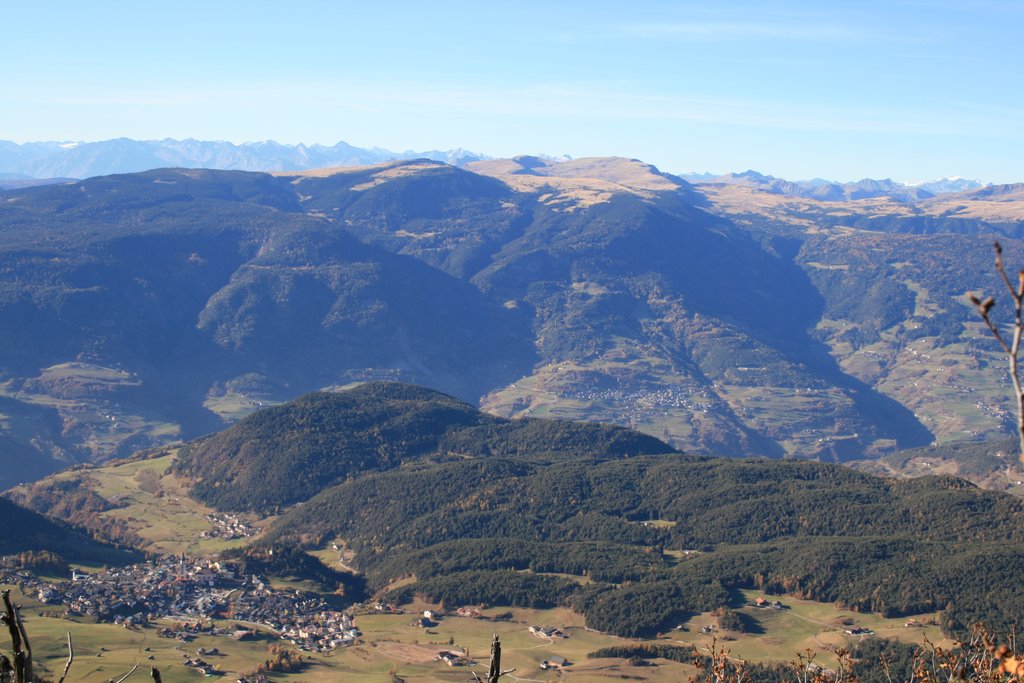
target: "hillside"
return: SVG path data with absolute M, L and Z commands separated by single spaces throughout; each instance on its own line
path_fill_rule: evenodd
M 0 498 L 0 517 L 3 521 L 3 532 L 0 536 L 0 556 L 27 553 L 41 557 L 48 553 L 59 555 L 64 561 L 122 564 L 141 560 L 141 554 L 123 550 L 110 545 L 97 542 L 80 530 L 65 524 L 53 521 L 4 498 Z
M 304 396 L 286 405 L 261 411 L 220 433 L 185 446 L 178 457 L 176 471 L 194 481 L 193 496 L 222 510 L 265 510 L 307 500 L 328 486 L 372 472 L 391 470 L 419 462 L 485 457 L 546 457 L 551 459 L 618 457 L 671 451 L 670 447 L 653 438 L 617 427 L 538 420 L 510 421 L 485 415 L 466 403 L 428 389 L 393 383 L 369 383 L 341 393 L 318 393 Z
M 684 614 L 732 604 L 735 588 L 754 588 L 898 616 L 945 609 L 944 628 L 958 632 L 979 619 L 1001 627 L 1016 622 L 1023 606 L 1009 599 L 994 603 L 987 597 L 1020 581 L 1024 557 L 1024 505 L 1015 497 L 982 491 L 961 480 L 939 477 L 900 481 L 880 479 L 828 464 L 711 459 L 669 454 L 610 460 L 568 460 L 549 462 L 502 458 L 475 459 L 369 474 L 327 489 L 276 519 L 260 543 L 318 547 L 341 542 L 372 587 L 385 590 L 394 580 L 405 579 L 391 597 L 402 602 L 415 595 L 446 604 L 483 604 L 543 608 L 567 603 L 585 616 L 590 627 L 626 636 L 650 635 Z
M 925 475 L 947 475 L 969 480 L 989 490 L 1004 491 L 1020 496 L 1024 495 L 1024 471 L 1018 457 L 1019 442 L 1015 439 L 994 439 L 983 441 L 960 441 L 901 451 L 876 459 L 849 463 L 860 471 L 882 476 L 899 477 L 915 477 Z
M 904 480 L 882 479 L 833 464 L 788 460 L 710 458 L 684 455 L 647 436 L 614 427 L 532 420 L 506 422 L 433 390 L 391 383 L 372 383 L 341 393 L 317 393 L 258 413 L 221 432 L 169 453 L 151 453 L 107 467 L 63 473 L 8 494 L 26 506 L 75 517 L 97 534 L 133 540 L 145 548 L 203 553 L 248 545 L 267 558 L 304 550 L 333 565 L 339 561 L 360 571 L 370 588 L 390 600 L 407 601 L 419 596 L 435 603 L 505 605 L 541 609 L 565 606 L 584 616 L 589 627 L 619 635 L 649 636 L 691 613 L 738 605 L 741 588 L 839 604 L 892 617 L 941 611 L 946 632 L 959 632 L 978 619 L 1000 628 L 1015 622 L 1024 609 L 1013 589 L 1024 577 L 1024 502 L 1009 495 L 981 490 L 962 480 L 937 475 Z M 196 536 L 221 524 L 222 519 L 252 529 L 231 543 Z
M 1001 233 L 1009 262 L 1024 262 L 1016 227 L 1024 218 L 1017 192 L 1007 185 L 921 199 L 880 196 L 832 201 L 773 193 L 755 184 L 690 183 L 634 159 L 582 159 L 559 163 L 533 157 L 471 163 L 464 169 L 426 160 L 278 174 L 170 169 L 9 191 L 0 194 L 0 431 L 5 461 L 0 487 L 7 487 L 75 462 L 94 462 L 212 432 L 258 409 L 314 391 L 370 380 L 395 380 L 431 386 L 503 417 L 562 417 L 632 426 L 689 452 L 839 460 L 870 459 L 903 448 L 999 435 L 1008 426 L 1009 404 L 1002 376 L 990 366 L 999 357 L 962 298 L 967 289 L 995 291 L 988 234 Z

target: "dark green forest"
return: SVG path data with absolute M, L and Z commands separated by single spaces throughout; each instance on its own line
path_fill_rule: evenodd
M 198 483 L 200 496 L 227 509 L 263 501 L 284 502 L 294 474 L 277 471 L 274 462 L 298 462 L 312 470 L 303 492 L 325 487 L 304 503 L 282 512 L 262 543 L 312 549 L 343 538 L 372 592 L 403 576 L 418 579 L 393 597 L 403 599 L 415 594 L 442 601 L 530 606 L 566 604 L 586 615 L 589 625 L 621 635 L 650 634 L 686 613 L 738 605 L 736 589 L 750 588 L 835 603 L 892 616 L 942 610 L 945 630 L 959 633 L 980 619 L 999 629 L 1015 622 L 1024 605 L 1010 588 L 1024 577 L 1024 504 L 1012 496 L 986 491 L 951 476 L 889 481 L 830 464 L 792 460 L 722 459 L 677 454 L 659 442 L 622 429 L 541 421 L 506 421 L 484 415 L 447 396 L 405 385 L 375 384 L 337 395 L 313 394 L 289 406 L 265 411 L 214 437 L 192 444 L 179 466 L 185 473 L 218 472 L 205 481 L 233 482 L 231 486 Z M 556 574 L 587 578 L 588 586 L 560 578 Z M 661 454 L 641 454 L 647 446 Z
M 269 511 L 281 505 L 304 501 L 325 488 L 368 472 L 391 470 L 416 461 L 441 461 L 472 457 L 518 457 L 565 459 L 580 456 L 613 458 L 644 453 L 661 453 L 675 450 L 656 439 L 616 426 L 541 420 L 506 420 L 488 415 L 459 400 L 429 389 L 400 384 L 379 382 L 365 384 L 344 393 L 312 393 L 284 406 L 262 410 L 220 433 L 185 446 L 176 465 L 179 472 L 197 479 L 192 495 L 220 509 Z

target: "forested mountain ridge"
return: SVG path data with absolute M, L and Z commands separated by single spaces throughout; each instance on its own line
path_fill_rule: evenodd
M 177 470 L 194 481 L 193 496 L 220 509 L 265 511 L 285 505 L 305 501 L 329 486 L 373 472 L 390 470 L 420 462 L 485 457 L 607 458 L 669 452 L 673 449 L 654 438 L 614 426 L 533 419 L 511 421 L 487 415 L 467 404 L 432 390 L 402 384 L 378 382 L 365 384 L 344 392 L 308 394 L 286 405 L 262 410 L 218 434 L 184 446 L 178 459 Z
M 586 159 L 562 162 L 522 158 L 469 164 L 467 170 L 423 160 L 361 168 L 282 174 L 170 169 L 4 192 L 0 197 L 0 385 L 6 486 L 74 461 L 94 460 L 209 432 L 258 408 L 312 391 L 373 379 L 415 380 L 507 416 L 560 416 L 631 425 L 692 452 L 848 459 L 1002 430 L 1007 404 L 1001 376 L 985 367 L 996 355 L 960 298 L 967 289 L 995 290 L 987 233 L 1001 232 L 1010 262 L 1024 255 L 1015 239 L 1020 207 L 1010 186 L 946 196 L 959 207 L 874 199 L 828 202 L 687 182 L 632 159 Z M 13 453 L 36 452 L 31 468 Z
M 576 459 L 544 464 L 520 459 L 473 459 L 371 474 L 331 487 L 277 519 L 261 543 L 313 548 L 342 539 L 373 588 L 385 588 L 397 579 L 417 579 L 392 594 L 399 601 L 418 595 L 447 604 L 509 604 L 527 607 L 548 607 L 567 603 L 586 616 L 589 626 L 625 636 L 649 635 L 686 613 L 731 605 L 735 588 L 756 588 L 898 616 L 944 609 L 944 629 L 960 632 L 979 620 L 1002 629 L 1018 621 L 1022 604 L 1009 597 L 993 602 L 989 596 L 1013 594 L 1006 581 L 1018 581 L 1024 557 L 1024 507 L 1014 496 L 979 490 L 959 479 L 932 477 L 899 481 L 878 479 L 830 464 L 715 459 L 667 454 L 601 461 Z M 592 582 L 583 586 L 553 575 L 585 577 Z

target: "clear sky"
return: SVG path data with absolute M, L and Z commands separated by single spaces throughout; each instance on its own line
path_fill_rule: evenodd
M 319 143 L 423 150 L 461 147 L 496 157 L 531 153 L 635 156 L 671 172 L 756 170 L 791 179 L 887 177 L 910 182 L 954 174 L 994 182 L 1024 181 L 1024 0 L 865 0 L 666 2 L 443 0 L 348 2 L 229 0 L 23 2 L 5 0 L 0 7 L 0 137 L 16 141 L 184 138 Z

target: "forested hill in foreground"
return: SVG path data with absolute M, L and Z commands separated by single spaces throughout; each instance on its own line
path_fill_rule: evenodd
M 990 236 L 1001 235 L 1011 263 L 1024 261 L 1019 241 L 1024 202 L 1013 185 L 910 201 L 883 196 L 832 201 L 779 194 L 754 186 L 686 182 L 633 159 L 582 159 L 561 163 L 524 157 L 455 167 L 425 160 L 287 174 L 169 169 L 3 192 L 0 196 L 0 488 L 73 463 L 127 455 L 136 449 L 210 433 L 258 408 L 314 391 L 369 380 L 413 381 L 448 393 L 502 416 L 567 417 L 632 426 L 689 452 L 851 460 L 930 443 L 1000 433 L 1009 412 L 1003 377 L 989 366 L 997 354 L 962 298 L 966 289 L 995 291 Z
M 395 383 L 369 383 L 341 393 L 313 393 L 283 406 L 262 410 L 220 433 L 183 447 L 177 463 L 178 471 L 194 480 L 193 496 L 220 509 L 266 511 L 287 504 L 305 501 L 329 486 L 372 472 L 385 471 L 421 463 L 483 457 L 490 458 L 517 457 L 558 459 L 577 458 L 599 459 L 672 452 L 672 448 L 652 437 L 615 426 L 532 419 L 510 421 L 481 413 L 476 408 L 436 391 Z
M 932 477 L 900 481 L 879 479 L 831 465 L 800 462 L 744 461 L 665 455 L 606 461 L 580 460 L 545 464 L 515 459 L 477 459 L 367 475 L 324 491 L 275 522 L 265 543 L 321 545 L 340 538 L 355 555 L 355 563 L 378 589 L 397 579 L 414 576 L 417 580 L 392 596 L 399 601 L 418 595 L 450 605 L 478 603 L 544 607 L 567 603 L 585 615 L 589 626 L 621 635 L 649 634 L 668 626 L 684 614 L 733 604 L 732 589 L 745 586 L 899 616 L 945 609 L 944 629 L 960 632 L 980 619 L 1000 629 L 1017 622 L 1024 606 L 1013 587 L 1024 578 L 1024 518 L 1020 501 L 1008 495 L 981 491 L 959 480 Z M 585 586 L 555 575 L 586 577 L 593 581 Z
M 376 382 L 337 394 L 313 394 L 261 412 L 216 435 L 193 442 L 156 462 L 149 453 L 108 468 L 63 473 L 8 494 L 33 509 L 90 504 L 98 513 L 81 521 L 101 534 L 116 516 L 124 538 L 145 530 L 147 511 L 108 510 L 97 494 L 143 501 L 142 487 L 193 496 L 222 511 L 278 512 L 250 553 L 255 557 L 292 557 L 296 551 L 340 547 L 371 589 L 401 602 L 417 595 L 449 605 L 476 604 L 545 607 L 567 605 L 586 616 L 588 626 L 620 635 L 648 635 L 677 623 L 688 613 L 739 605 L 738 588 L 755 588 L 899 616 L 941 611 L 945 630 L 960 632 L 979 619 L 998 629 L 1018 621 L 1024 602 L 1016 588 L 1024 578 L 1024 502 L 1008 494 L 986 491 L 950 476 L 891 481 L 836 465 L 795 460 L 731 459 L 684 455 L 647 436 L 616 427 L 537 420 L 501 420 L 430 389 Z

